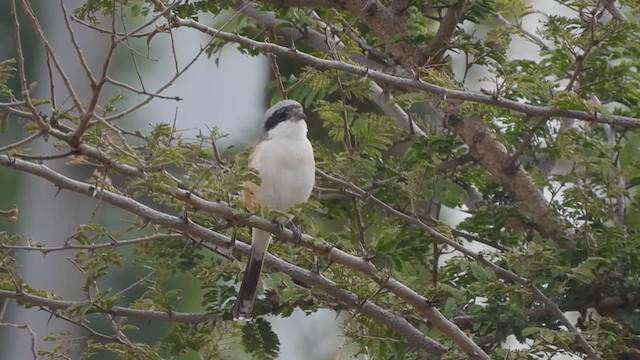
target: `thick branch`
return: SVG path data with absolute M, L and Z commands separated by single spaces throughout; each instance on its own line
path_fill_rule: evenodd
M 563 225 L 558 219 L 558 215 L 550 208 L 548 203 L 527 172 L 520 165 L 512 166 L 511 157 L 505 147 L 496 140 L 483 123 L 482 118 L 476 117 L 461 119 L 454 116 L 449 119 L 449 124 L 460 138 L 467 144 L 472 155 L 498 182 L 514 195 L 515 199 L 522 204 L 530 216 L 534 227 L 540 234 L 551 238 L 562 248 L 570 249 L 575 247 L 574 243 L 563 235 L 562 231 Z
M 432 66 L 437 65 L 442 62 L 445 53 L 454 34 L 458 24 L 463 20 L 463 16 L 467 0 L 459 0 L 448 9 L 434 37 L 429 44 L 425 53 L 428 58 L 427 66 Z

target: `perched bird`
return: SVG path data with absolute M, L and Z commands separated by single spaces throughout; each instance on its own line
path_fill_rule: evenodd
M 256 211 L 261 208 L 267 208 L 279 211 L 287 211 L 293 206 L 307 201 L 312 191 L 315 177 L 315 163 L 312 145 L 307 138 L 307 130 L 306 118 L 302 105 L 292 100 L 284 100 L 277 103 L 267 110 L 264 116 L 263 134 L 249 158 L 249 166 L 257 171 L 261 181 L 259 186 L 250 182 L 246 183 L 242 196 L 245 206 L 251 211 Z M 264 260 L 271 237 L 269 232 L 253 228 L 251 252 L 237 298 L 234 313 L 234 320 L 252 319 L 257 293 L 257 288 Z

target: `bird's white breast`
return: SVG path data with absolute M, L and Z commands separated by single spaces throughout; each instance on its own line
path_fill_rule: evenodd
M 312 146 L 306 136 L 298 137 L 277 136 L 266 139 L 257 145 L 250 163 L 251 167 L 257 170 L 260 176 L 261 182 L 259 187 L 254 195 L 254 199 L 259 205 L 269 207 L 277 210 L 284 211 L 297 204 L 305 202 L 309 198 L 314 184 L 315 172 L 315 165 Z

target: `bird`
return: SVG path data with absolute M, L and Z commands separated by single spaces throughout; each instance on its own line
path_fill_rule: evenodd
M 260 179 L 259 186 L 252 182 L 245 182 L 242 194 L 242 200 L 249 211 L 254 212 L 266 208 L 284 212 L 296 205 L 306 202 L 310 196 L 315 182 L 315 164 L 313 148 L 307 136 L 308 130 L 303 106 L 295 100 L 282 100 L 270 107 L 264 114 L 262 136 L 249 156 L 249 167 L 256 171 Z M 253 228 L 251 251 L 237 297 L 234 312 L 234 319 L 239 321 L 252 319 L 257 295 L 257 288 L 271 236 L 269 232 Z

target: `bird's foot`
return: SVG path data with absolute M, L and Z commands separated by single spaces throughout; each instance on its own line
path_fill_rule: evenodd
M 294 245 L 298 245 L 302 242 L 302 238 L 303 232 L 302 226 L 299 227 L 295 225 L 291 220 L 288 224 L 287 228 L 292 231 L 293 235 L 292 241 Z

